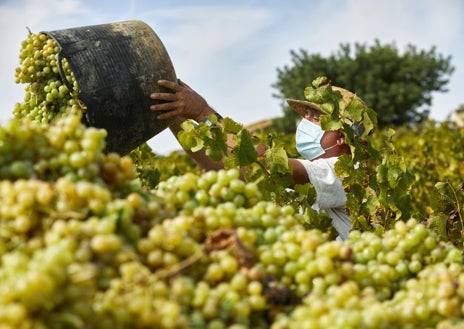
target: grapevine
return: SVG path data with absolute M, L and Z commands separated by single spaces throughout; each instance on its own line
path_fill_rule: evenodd
M 291 143 L 285 143 L 278 133 L 247 134 L 241 125 L 226 118 L 224 127 L 186 124 L 182 139 L 192 147 L 208 147 L 212 157 L 226 157 L 226 169 L 202 172 L 177 153 L 164 157 L 156 156 L 144 145 L 129 156 L 104 153 L 106 131 L 83 125 L 84 109 L 72 94 L 62 89 L 63 94 L 47 103 L 32 103 L 30 94 L 14 110 L 14 116 L 0 127 L 0 327 L 5 328 L 257 328 L 287 329 L 294 328 L 461 328 L 464 315 L 464 267 L 461 248 L 457 247 L 460 236 L 447 234 L 459 232 L 462 216 L 461 167 L 456 165 L 462 155 L 462 149 L 450 147 L 456 157 L 451 159 L 431 146 L 437 160 L 423 172 L 420 160 L 429 156 L 426 150 L 416 148 L 417 161 L 404 156 L 411 148 L 409 131 L 405 132 L 370 135 L 375 126 L 375 119 L 358 141 L 348 128 L 359 109 L 353 102 L 339 122 L 329 115 L 322 121 L 325 126 L 347 125 L 347 139 L 351 139 L 352 157 L 342 158 L 338 169 L 350 188 L 349 208 L 358 225 L 344 242 L 333 240 L 324 218 L 312 213 L 311 224 L 299 205 L 309 208 L 315 196 L 310 186 L 301 186 L 292 191 L 288 190 L 287 154 L 294 154 Z M 22 68 L 18 71 L 27 93 L 35 82 L 45 87 L 34 90 L 37 100 L 45 100 L 52 91 L 44 86 L 59 80 L 50 51 L 60 51 L 42 34 L 29 34 L 21 52 Z M 462 130 L 424 126 L 423 136 L 439 135 L 441 140 L 454 136 L 456 143 L 462 143 Z M 266 166 L 252 149 L 258 143 L 265 143 L 271 164 Z M 437 218 L 447 210 L 456 216 L 444 230 L 438 230 Z M 221 142 L 227 133 L 237 133 L 236 150 L 226 150 Z M 326 102 L 338 101 L 339 94 L 326 93 Z M 407 196 L 411 191 L 425 198 L 423 202 Z M 245 179 L 241 179 L 239 167 L 248 168 Z M 369 223 L 377 223 L 377 229 L 361 229 Z M 321 90 L 316 81 L 307 92 Z M 356 196 L 365 201 L 354 205 Z M 48 58 L 39 63 L 30 64 L 39 58 Z M 434 194 L 425 193 L 431 185 Z

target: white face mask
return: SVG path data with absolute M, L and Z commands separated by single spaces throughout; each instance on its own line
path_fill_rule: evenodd
M 298 124 L 296 132 L 296 147 L 298 151 L 301 155 L 307 159 L 312 160 L 324 154 L 328 150 L 332 149 L 333 147 L 337 146 L 337 144 L 325 149 L 322 147 L 320 142 L 324 132 L 321 127 L 306 119 L 302 119 L 300 123 Z

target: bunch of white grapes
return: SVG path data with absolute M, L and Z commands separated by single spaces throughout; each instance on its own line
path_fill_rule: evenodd
M 20 65 L 16 70 L 16 83 L 26 84 L 24 102 L 16 104 L 13 113 L 17 118 L 27 117 L 39 122 L 47 123 L 52 121 L 56 116 L 71 111 L 81 111 L 83 108 L 77 97 L 78 86 L 73 73 L 66 58 L 61 59 L 61 63 L 59 63 L 58 53 L 60 49 L 55 40 L 43 33 L 36 34 L 30 32 L 27 37 L 22 43 L 20 53 Z M 67 86 L 60 77 L 58 65 L 60 65 L 69 84 L 73 86 L 73 93 L 69 90 Z
M 323 277 L 315 271 L 316 266 L 308 266 L 314 274 L 307 280 L 312 287 L 304 298 L 303 303 L 295 308 L 290 315 L 281 316 L 272 326 L 273 329 L 293 328 L 299 325 L 306 328 L 434 328 L 443 322 L 451 323 L 463 320 L 464 312 L 462 305 L 464 298 L 464 272 L 462 252 L 450 244 L 438 242 L 436 235 L 414 219 L 404 222 L 399 222 L 382 236 L 367 232 L 362 233 L 357 231 L 351 233 L 348 241 L 342 244 L 331 242 L 320 246 L 321 256 L 315 258 L 318 262 L 324 257 L 331 259 L 331 264 L 327 259 L 319 269 L 330 267 Z M 340 256 L 349 254 L 350 261 L 337 264 L 341 260 Z
M 61 177 L 66 177 L 73 181 L 84 180 L 105 184 L 111 184 L 116 187 L 120 187 L 136 178 L 136 172 L 131 159 L 114 153 L 104 154 L 106 130 L 85 126 L 81 121 L 81 113 L 71 113 L 67 115 L 59 118 L 52 124 L 46 124 L 38 123 L 27 118 L 18 119 L 12 118 L 0 127 L 0 179 L 31 179 L 56 180 Z

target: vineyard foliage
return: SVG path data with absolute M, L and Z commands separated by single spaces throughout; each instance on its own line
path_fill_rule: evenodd
M 174 152 L 166 156 L 158 155 L 145 143 L 126 156 L 105 152 L 106 131 L 85 125 L 85 105 L 60 82 L 56 59 L 59 48 L 47 35 L 30 33 L 22 44 L 19 67 L 16 72 L 17 82 L 25 85 L 25 98 L 13 110 L 13 117 L 0 127 L 0 327 L 14 329 L 115 328 L 273 328 L 461 328 L 464 317 L 464 268 L 462 255 L 463 189 L 463 131 L 452 124 L 431 122 L 413 128 L 377 131 L 375 112 L 355 100 L 341 107 L 340 93 L 333 91 L 322 76 L 305 89 L 306 98 L 321 104 L 331 113 L 320 120 L 324 129 L 342 129 L 353 152 L 337 161 L 337 171 L 344 181 L 348 196 L 347 209 L 355 224 L 347 241 L 336 241 L 329 218 L 311 209 L 316 195 L 310 184 L 292 188 L 287 158 L 297 155 L 292 137 L 272 131 L 250 132 L 228 117 L 213 127 L 186 121 L 179 138 L 185 148 L 196 150 L 204 147 L 211 159 L 224 159 L 224 170 L 203 172 L 184 152 Z M 63 58 L 67 78 L 78 89 L 71 70 Z M 353 122 L 363 122 L 363 133 L 359 135 L 353 129 Z M 233 134 L 235 143 L 231 149 L 224 143 L 228 134 Z M 256 152 L 256 145 L 265 145 L 265 157 Z

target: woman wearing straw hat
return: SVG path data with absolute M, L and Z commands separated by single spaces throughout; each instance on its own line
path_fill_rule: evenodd
M 344 136 L 339 130 L 329 131 L 322 130 L 319 118 L 326 112 L 317 104 L 306 101 L 288 99 L 288 104 L 301 115 L 302 119 L 297 128 L 296 135 L 296 146 L 298 151 L 305 159 L 289 159 L 289 164 L 292 168 L 294 183 L 299 184 L 311 183 L 315 188 L 317 195 L 314 209 L 326 212 L 332 219 L 333 225 L 339 234 L 339 238 L 345 240 L 348 236 L 351 226 L 351 218 L 345 213 L 346 195 L 341 183 L 341 179 L 337 178 L 334 165 L 340 155 L 350 154 L 350 148 L 345 142 Z M 169 126 L 175 137 L 181 129 L 180 124 L 187 119 L 209 123 L 208 117 L 215 114 L 219 119 L 223 119 L 202 97 L 186 84 L 178 79 L 178 83 L 161 79 L 157 84 L 172 91 L 171 93 L 152 93 L 149 98 L 165 102 L 150 106 L 151 111 L 159 112 L 158 119 L 170 119 L 175 121 Z M 204 170 L 218 170 L 223 168 L 222 163 L 213 161 L 207 157 L 204 152 L 193 152 L 185 150 Z M 353 96 L 359 99 L 356 95 L 342 88 L 332 87 L 332 89 L 340 91 L 343 97 L 343 102 L 348 103 Z

